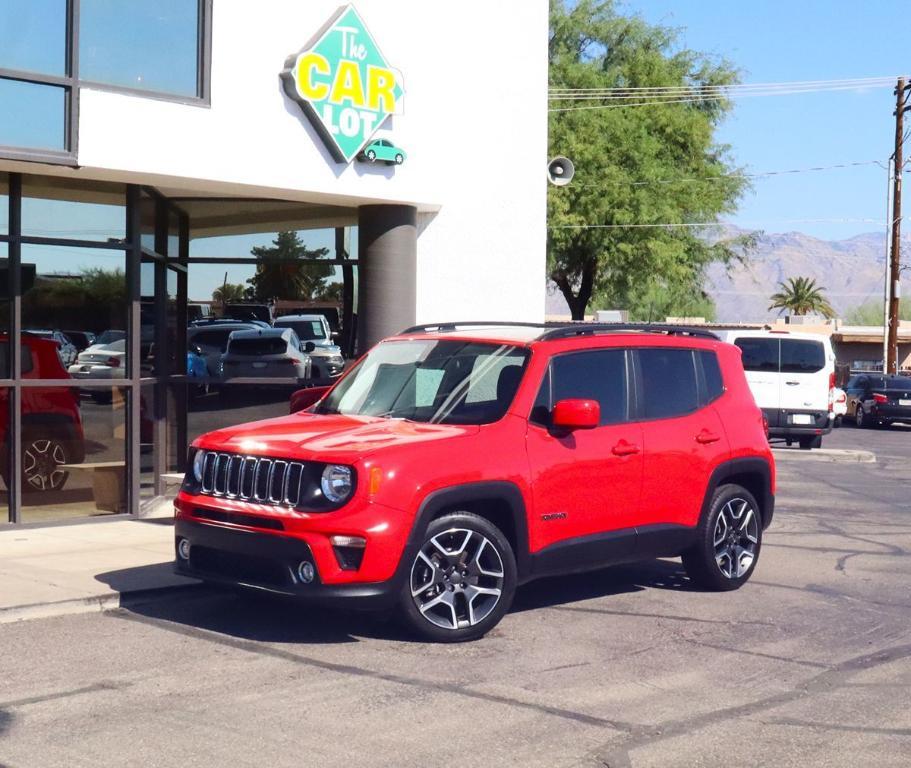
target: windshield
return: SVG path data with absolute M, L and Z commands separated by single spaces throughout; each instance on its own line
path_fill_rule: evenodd
M 319 408 L 318 413 L 402 418 L 419 422 L 451 424 L 484 424 L 496 421 L 504 415 L 516 392 L 528 359 L 528 351 L 514 346 L 451 340 L 387 341 L 374 348 L 330 393 Z
M 300 339 L 304 341 L 311 340 L 324 340 L 326 336 L 323 324 L 320 320 L 307 320 L 303 321 L 276 321 L 275 327 L 289 327 L 294 329 Z

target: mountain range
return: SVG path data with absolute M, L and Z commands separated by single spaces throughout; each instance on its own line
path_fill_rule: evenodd
M 769 297 L 778 290 L 778 284 L 790 277 L 803 276 L 813 278 L 822 289 L 840 317 L 859 305 L 882 297 L 886 256 L 886 241 L 884 233 L 865 233 L 843 240 L 827 241 L 798 232 L 783 233 L 761 233 L 754 248 L 742 264 L 734 264 L 727 268 L 719 264 L 712 265 L 707 272 L 705 289 L 715 302 L 718 322 L 755 322 L 771 320 L 778 316 L 776 311 L 768 311 Z M 546 311 L 548 315 L 569 315 L 568 309 L 561 294 L 552 285 L 547 288 Z M 902 237 L 903 262 L 911 264 L 911 235 Z M 911 292 L 911 275 L 906 274 L 903 288 Z M 729 226 L 726 230 L 727 236 L 744 232 Z M 589 311 L 610 308 L 589 306 Z

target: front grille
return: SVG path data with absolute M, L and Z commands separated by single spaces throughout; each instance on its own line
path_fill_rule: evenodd
M 305 464 L 298 462 L 211 451 L 204 451 L 203 473 L 200 491 L 204 495 L 272 505 L 298 506 L 304 486 Z

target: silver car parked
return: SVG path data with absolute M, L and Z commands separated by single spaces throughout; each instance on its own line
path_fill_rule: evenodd
M 311 358 L 303 349 L 301 342 L 293 329 L 269 328 L 271 329 L 241 330 L 232 332 L 229 337 L 226 350 L 221 359 L 221 377 L 225 380 L 236 378 L 261 378 L 294 379 L 297 384 L 309 383 L 311 376 Z

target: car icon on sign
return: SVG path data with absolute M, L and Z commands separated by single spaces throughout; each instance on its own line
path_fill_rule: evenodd
M 359 158 L 369 162 L 384 161 L 389 164 L 401 165 L 407 157 L 406 153 L 401 149 L 392 144 L 389 140 L 384 139 L 380 139 L 369 142 L 360 152 Z

